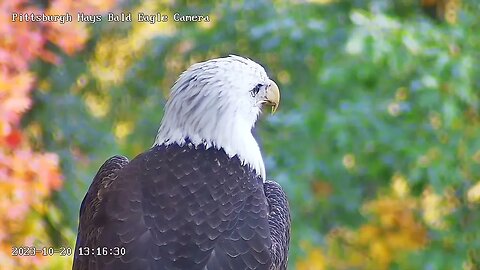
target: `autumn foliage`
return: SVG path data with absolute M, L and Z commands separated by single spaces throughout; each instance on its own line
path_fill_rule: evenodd
M 422 213 L 432 211 L 433 204 L 422 207 L 421 200 L 410 195 L 406 179 L 398 174 L 393 177 L 391 190 L 381 197 L 366 203 L 363 207 L 362 212 L 367 219 L 366 223 L 356 230 L 345 228 L 336 228 L 327 235 L 327 249 L 314 248 L 308 243 L 303 243 L 303 249 L 308 251 L 305 260 L 300 260 L 297 264 L 297 270 L 348 269 L 390 269 L 392 263 L 406 253 L 422 249 L 428 242 L 427 227 L 422 220 Z M 439 221 L 442 216 L 437 216 L 434 221 Z
M 40 217 L 48 208 L 48 200 L 52 192 L 61 188 L 63 179 L 57 154 L 33 149 L 21 125 L 22 118 L 32 105 L 31 93 L 35 88 L 36 81 L 35 74 L 29 70 L 32 63 L 39 60 L 54 64 L 61 64 L 61 56 L 48 49 L 46 44 L 52 44 L 68 55 L 71 55 L 82 49 L 89 36 L 86 25 L 78 23 L 61 24 L 57 23 L 22 22 L 11 22 L 12 12 L 20 12 L 54 14 L 75 13 L 80 10 L 87 13 L 109 10 L 115 1 L 101 1 L 101 5 L 95 3 L 98 1 L 79 1 L 59 0 L 51 1 L 47 9 L 43 9 L 24 0 L 0 1 L 0 72 L 0 194 L 0 269 L 11 269 L 15 267 L 38 267 L 49 262 L 40 256 L 26 257 L 15 257 L 11 255 L 12 246 L 48 246 Z
M 457 269 L 471 270 L 480 269 L 480 102 L 478 53 L 480 49 L 478 0 L 367 0 L 345 1 L 323 0 L 291 1 L 284 0 L 232 1 L 192 1 L 0 0 L 0 269 L 70 269 L 72 257 L 11 257 L 11 245 L 60 246 L 74 247 L 79 205 L 99 166 L 110 156 L 120 154 L 132 158 L 151 146 L 171 86 L 179 74 L 192 63 L 230 54 L 244 55 L 263 64 L 282 89 L 282 105 L 277 114 L 260 119 L 257 129 L 269 179 L 279 182 L 288 195 L 292 216 L 292 232 L 288 269 L 310 270 Z M 209 14 L 210 23 L 178 23 L 171 21 L 153 24 L 135 21 L 137 12 L 148 14 Z M 49 23 L 11 22 L 13 11 L 72 15 L 73 23 Z M 99 14 L 108 11 L 131 12 L 132 23 L 103 22 L 92 24 L 76 23 L 76 13 Z

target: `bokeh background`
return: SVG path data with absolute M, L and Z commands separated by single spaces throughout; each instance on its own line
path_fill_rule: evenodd
M 170 87 L 180 72 L 195 62 L 230 54 L 246 56 L 263 64 L 282 89 L 282 102 L 277 114 L 262 118 L 258 128 L 269 176 L 284 187 L 289 197 L 293 221 L 289 269 L 308 270 L 339 269 L 480 269 L 480 3 L 476 0 L 397 0 L 236 1 L 207 3 L 203 1 L 144 1 L 4 0 L 0 5 L 0 269 L 70 269 L 73 256 L 14 257 L 11 246 L 74 247 L 80 203 L 97 169 L 111 155 L 122 154 L 132 158 L 151 146 L 163 113 L 163 107 Z M 132 12 L 134 23 L 109 23 L 104 21 L 100 23 L 11 23 L 11 12 L 31 12 L 51 14 L 77 13 L 104 14 L 110 12 Z M 170 18 L 175 13 L 210 15 L 210 23 L 176 23 Z M 170 22 L 153 24 L 135 22 L 137 12 L 168 14 Z

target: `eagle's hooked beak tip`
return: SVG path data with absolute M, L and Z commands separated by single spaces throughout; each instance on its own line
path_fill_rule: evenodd
M 273 80 L 269 80 L 269 85 L 266 94 L 266 104 L 271 106 L 272 114 L 274 114 L 278 107 L 280 100 L 280 93 L 279 89 L 277 85 Z

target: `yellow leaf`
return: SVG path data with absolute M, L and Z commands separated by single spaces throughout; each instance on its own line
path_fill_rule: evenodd
M 480 201 L 480 181 L 478 182 L 468 190 L 467 194 L 467 198 L 470 203 L 479 203 Z

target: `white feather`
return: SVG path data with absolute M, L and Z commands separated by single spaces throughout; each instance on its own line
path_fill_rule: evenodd
M 248 59 L 233 55 L 228 57 L 215 59 L 195 64 L 182 73 L 172 88 L 170 97 L 165 107 L 165 112 L 154 145 L 168 145 L 173 143 L 183 145 L 187 137 L 196 146 L 203 144 L 208 148 L 213 147 L 224 150 L 229 157 L 237 155 L 243 164 L 247 164 L 259 174 L 265 182 L 266 174 L 263 159 L 258 145 L 251 132 L 261 110 L 261 104 L 249 92 L 258 84 L 267 84 L 269 79 L 264 69 L 258 64 Z

